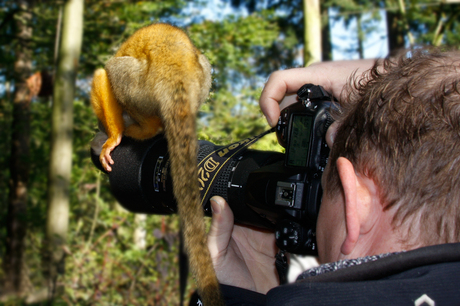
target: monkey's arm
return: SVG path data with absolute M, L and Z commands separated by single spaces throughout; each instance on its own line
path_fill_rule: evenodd
M 114 148 L 120 144 L 124 129 L 123 116 L 123 110 L 122 108 L 115 98 L 106 72 L 104 69 L 99 69 L 95 71 L 92 85 L 91 96 L 91 104 L 98 118 L 102 123 L 108 136 L 107 140 L 102 147 L 102 151 L 100 155 L 100 161 L 105 170 L 110 172 L 112 170 L 110 165 L 114 163 L 110 155 Z

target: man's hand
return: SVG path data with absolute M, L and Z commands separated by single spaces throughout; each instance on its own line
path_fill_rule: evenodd
M 286 96 L 295 95 L 298 89 L 303 85 L 309 83 L 316 85 L 320 85 L 339 100 L 342 93 L 343 88 L 353 74 L 360 75 L 365 71 L 371 68 L 375 62 L 375 60 L 364 59 L 366 60 L 335 61 L 315 63 L 307 67 L 290 69 L 274 72 L 269 78 L 262 92 L 259 103 L 262 110 L 265 115 L 270 126 L 275 126 L 280 114 L 280 103 Z
M 275 244 L 275 238 L 273 233 L 262 230 L 234 224 L 234 219 L 233 214 L 230 208 L 223 198 L 219 197 L 212 197 L 211 202 L 213 212 L 211 227 L 208 236 L 208 245 L 219 282 L 226 285 L 230 285 L 251 290 L 264 294 L 274 287 L 279 285 L 278 275 L 275 266 L 275 256 L 278 250 Z

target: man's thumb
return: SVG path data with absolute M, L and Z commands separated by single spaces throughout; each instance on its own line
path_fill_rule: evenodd
M 218 196 L 211 197 L 212 219 L 211 226 L 208 235 L 208 247 L 213 258 L 218 256 L 227 249 L 233 230 L 234 222 L 233 214 L 230 208 L 226 202 L 223 198 Z

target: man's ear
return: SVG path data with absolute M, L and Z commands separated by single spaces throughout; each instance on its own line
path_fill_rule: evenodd
M 339 157 L 336 163 L 338 172 L 344 192 L 346 227 L 346 237 L 341 247 L 341 253 L 348 256 L 353 250 L 357 244 L 361 228 L 361 223 L 358 204 L 358 179 L 353 166 L 349 160 L 343 157 Z

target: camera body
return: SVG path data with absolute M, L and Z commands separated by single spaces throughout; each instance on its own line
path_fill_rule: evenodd
M 249 200 L 248 205 L 255 211 L 267 217 L 275 226 L 276 241 L 279 248 L 297 254 L 316 255 L 317 250 L 316 241 L 316 222 L 322 197 L 321 178 L 327 162 L 330 150 L 325 139 L 327 129 L 334 122 L 329 110 L 334 106 L 332 97 L 321 87 L 310 84 L 306 84 L 300 88 L 297 94 L 298 102 L 293 104 L 282 110 L 276 128 L 278 142 L 286 149 L 283 163 L 275 163 L 261 168 L 255 171 L 249 176 L 246 196 Z M 265 197 L 259 196 L 265 187 Z
M 310 84 L 306 84 L 299 89 L 297 102 L 282 110 L 276 129 L 278 141 L 286 150 L 285 154 L 274 152 L 245 149 L 246 145 L 255 141 L 255 137 L 223 147 L 204 141 L 199 141 L 198 163 L 199 169 L 198 181 L 202 186 L 204 181 L 213 181 L 202 193 L 205 215 L 211 216 L 209 199 L 216 194 L 226 199 L 232 210 L 237 223 L 274 230 L 278 247 L 291 253 L 317 255 L 316 236 L 316 223 L 322 196 L 321 179 L 329 154 L 329 149 L 325 140 L 326 132 L 333 120 L 329 110 L 334 106 L 333 99 L 322 87 Z M 177 207 L 172 191 L 172 182 L 169 172 L 169 159 L 166 140 L 163 135 L 158 135 L 152 139 L 140 142 L 124 137 L 121 143 L 112 153 L 114 164 L 108 176 L 113 194 L 124 207 L 133 212 L 153 214 L 172 214 L 177 212 Z M 97 155 L 92 151 L 93 162 L 101 169 Z

